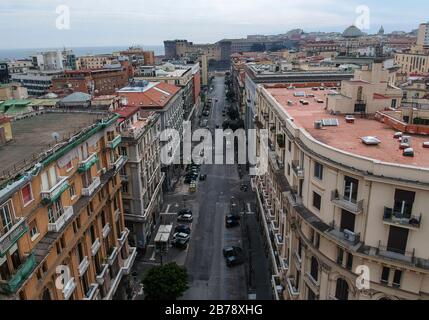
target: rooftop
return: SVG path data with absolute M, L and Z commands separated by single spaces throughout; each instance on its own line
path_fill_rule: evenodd
M 37 159 L 41 153 L 56 144 L 54 132 L 58 134 L 58 142 L 70 137 L 74 134 L 91 125 L 97 120 L 105 117 L 105 115 L 85 113 L 45 113 L 12 122 L 13 140 L 9 143 L 0 147 L 0 176 L 4 175 L 5 171 L 14 171 L 24 164 L 24 159 L 28 165 L 35 159 Z
M 429 137 L 416 135 L 412 135 L 412 143 L 411 147 L 414 148 L 415 157 L 404 157 L 400 149 L 398 140 L 393 138 L 396 131 L 392 128 L 376 120 L 361 118 L 355 115 L 355 123 L 351 124 L 347 123 L 344 115 L 335 116 L 330 114 L 325 110 L 328 91 L 314 91 L 311 89 L 294 89 L 296 90 L 273 88 L 267 88 L 267 90 L 279 103 L 290 117 L 294 119 L 295 125 L 304 129 L 309 133 L 317 140 L 324 144 L 342 151 L 372 159 L 390 163 L 421 167 L 429 167 L 429 149 L 423 148 L 423 143 L 429 141 Z M 337 119 L 340 126 L 324 126 L 323 129 L 315 129 L 314 122 L 325 119 Z M 373 136 L 382 141 L 378 146 L 367 146 L 361 142 L 361 137 Z M 295 96 L 296 92 L 315 95 L 314 99 L 309 97 Z M 303 99 L 307 100 L 310 105 L 302 105 L 299 101 Z M 317 103 L 317 99 L 323 100 L 323 103 Z M 292 105 L 288 105 L 288 101 L 292 101 Z

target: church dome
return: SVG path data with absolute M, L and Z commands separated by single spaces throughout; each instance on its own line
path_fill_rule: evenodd
M 360 29 L 355 26 L 349 26 L 343 33 L 343 37 L 348 38 L 355 38 L 363 36 L 363 33 Z

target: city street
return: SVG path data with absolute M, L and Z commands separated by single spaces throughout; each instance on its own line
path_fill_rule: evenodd
M 185 265 L 190 276 L 189 289 L 182 298 L 188 300 L 198 299 L 213 300 L 248 299 L 251 293 L 256 294 L 256 299 L 272 299 L 271 292 L 269 269 L 263 246 L 262 237 L 254 210 L 255 204 L 255 197 L 250 188 L 250 177 L 245 177 L 240 180 L 237 165 L 201 165 L 201 173 L 207 175 L 207 181 L 198 182 L 197 192 L 189 193 L 189 185 L 183 184 L 183 178 L 177 186 L 174 193 L 165 194 L 164 201 L 164 212 L 176 212 L 185 207 L 193 210 L 193 218 L 191 239 L 187 250 L 183 251 L 171 248 L 163 258 L 163 262 L 175 261 L 180 265 Z M 210 129 L 214 129 L 218 124 L 221 128 L 224 120 L 222 112 L 226 105 L 224 80 L 224 76 L 217 76 L 212 83 L 213 89 L 210 93 L 213 103 L 208 125 Z M 246 260 L 244 265 L 228 268 L 223 257 L 222 251 L 225 246 L 238 246 L 244 248 Z M 225 216 L 230 213 L 230 206 L 232 197 L 237 201 L 239 208 L 245 215 L 242 219 L 242 226 L 231 229 L 225 228 Z M 142 274 L 145 270 L 160 262 L 158 255 L 153 254 L 153 247 L 147 251 L 143 260 L 137 261 L 134 269 L 137 274 Z M 241 184 L 247 184 L 250 189 L 246 192 L 240 191 Z

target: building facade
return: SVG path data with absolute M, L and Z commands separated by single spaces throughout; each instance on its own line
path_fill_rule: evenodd
M 261 223 L 266 235 L 265 246 L 271 262 L 273 293 L 276 299 L 301 300 L 378 300 L 429 299 L 429 262 L 427 258 L 425 210 L 429 189 L 429 164 L 427 160 L 427 151 L 422 147 L 425 137 L 411 134 L 416 154 L 414 158 L 405 157 L 398 149 L 398 141 L 392 137 L 398 130 L 381 108 L 375 118 L 361 118 L 347 121 L 344 116 L 349 114 L 349 109 L 332 114 L 330 102 L 326 103 L 326 93 L 309 89 L 277 89 L 258 86 L 256 126 L 268 130 L 268 146 L 261 159 L 269 164 L 267 173 L 254 178 L 252 183 L 256 191 Z M 365 145 L 360 140 L 365 136 L 376 136 L 381 142 L 377 147 Z M 301 107 L 303 98 L 309 103 Z
M 149 112 L 141 111 L 139 107 L 125 107 L 116 111 L 120 114 L 119 123 L 119 128 L 122 138 L 122 142 L 120 148 L 122 154 L 126 154 L 128 158 L 128 162 L 121 172 L 123 204 L 124 208 L 126 225 L 130 231 L 129 242 L 140 250 L 145 250 L 159 218 L 159 215 L 162 208 L 163 194 L 162 187 L 164 179 L 164 173 L 161 172 L 160 149 L 159 137 L 160 135 L 160 116 L 154 112 Z
M 56 130 L 58 135 L 71 136 L 46 153 L 23 166 L 15 166 L 13 171 L 2 170 L 0 197 L 1 230 L 0 242 L 0 290 L 2 299 L 43 300 L 87 300 L 124 298 L 123 287 L 136 255 L 136 248 L 129 247 L 127 240 L 129 230 L 125 228 L 121 192 L 120 172 L 126 161 L 126 157 L 120 155 L 117 142 L 121 139 L 115 129 L 118 116 L 105 114 L 70 114 L 50 112 L 14 122 L 14 143 L 6 145 L 8 153 L 0 157 L 14 156 L 16 164 L 52 138 L 50 130 Z M 37 138 L 24 129 L 37 121 Z M 32 141 L 24 155 L 20 152 L 22 140 Z M 94 123 L 87 127 L 90 120 Z M 82 128 L 76 132 L 77 127 Z

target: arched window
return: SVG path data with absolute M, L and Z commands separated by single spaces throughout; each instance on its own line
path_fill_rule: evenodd
M 312 277 L 316 282 L 318 281 L 319 269 L 319 264 L 316 258 L 314 257 L 312 257 L 311 262 L 311 269 L 310 273 Z
M 347 283 L 344 279 L 340 278 L 337 280 L 336 287 L 336 292 L 335 297 L 339 300 L 348 300 L 349 288 L 348 284 Z

